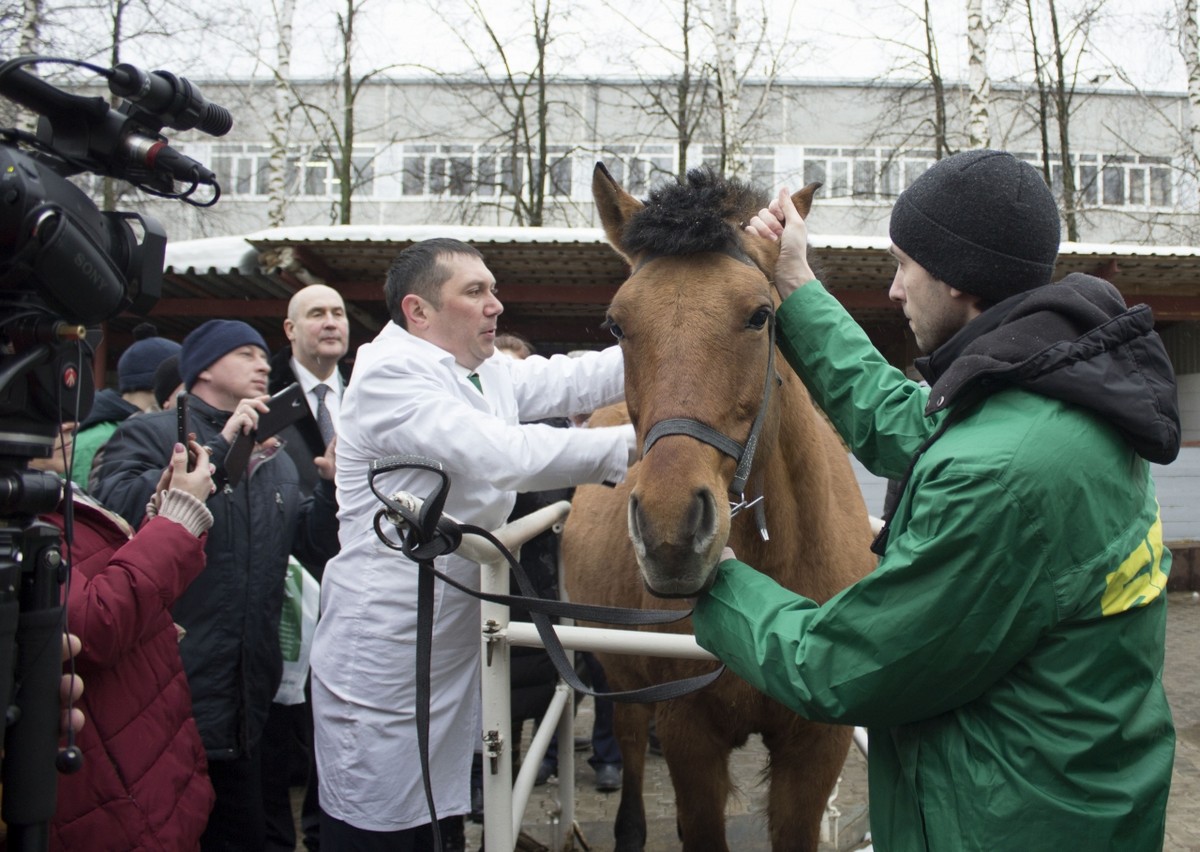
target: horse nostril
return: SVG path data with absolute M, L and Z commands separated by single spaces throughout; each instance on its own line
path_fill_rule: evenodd
M 717 523 L 715 509 L 716 505 L 710 490 L 705 487 L 697 490 L 693 498 L 688 521 L 688 530 L 695 541 L 702 541 L 712 537 L 715 531 Z

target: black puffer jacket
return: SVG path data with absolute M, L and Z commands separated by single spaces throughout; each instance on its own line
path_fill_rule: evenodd
M 322 480 L 309 497 L 301 492 L 295 466 L 286 454 L 278 451 L 269 457 L 252 459 L 248 473 L 235 488 L 223 487 L 206 502 L 215 519 L 206 544 L 207 567 L 172 607 L 172 616 L 187 632 L 179 647 L 193 696 L 194 712 L 210 761 L 242 757 L 258 741 L 281 676 L 282 664 L 278 635 L 286 564 L 290 552 L 302 560 L 324 561 L 337 551 L 336 502 L 332 483 Z M 159 412 L 128 419 L 115 433 L 93 478 L 96 498 L 137 526 L 176 440 L 176 413 Z M 230 415 L 191 396 L 191 427 L 200 442 L 210 448 L 221 480 L 221 465 L 228 447 L 219 432 Z

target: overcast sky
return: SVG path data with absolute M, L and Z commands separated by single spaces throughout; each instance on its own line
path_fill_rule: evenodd
M 789 78 L 916 76 L 904 63 L 915 61 L 924 36 L 914 10 L 922 0 L 766 0 L 770 34 L 777 45 L 787 43 L 783 74 Z M 678 44 L 677 0 L 554 0 L 550 72 L 575 76 L 674 73 L 678 64 L 667 50 L 648 43 L 655 36 L 672 47 Z M 356 24 L 355 74 L 388 65 L 396 76 L 459 71 L 471 66 L 471 53 L 491 56 L 490 47 L 463 0 L 356 0 L 363 10 Z M 1163 25 L 1175 26 L 1175 0 L 1056 0 L 1063 31 L 1082 6 L 1103 4 L 1082 80 L 1109 75 L 1107 85 L 1121 85 L 1112 67 L 1124 68 L 1142 89 L 1184 92 L 1187 86 L 1179 51 Z M 274 60 L 273 0 L 209 0 L 200 8 L 181 0 L 185 8 L 222 9 L 220 25 L 153 43 L 142 39 L 125 47 L 123 60 L 183 73 L 195 78 L 264 75 Z M 294 77 L 329 76 L 336 60 L 335 12 L 345 8 L 347 0 L 297 0 Z M 996 81 L 1017 75 L 1029 77 L 1030 58 L 1024 18 L 1025 0 L 985 0 L 985 14 L 997 18 L 1003 2 L 1014 5 L 1006 20 L 992 29 L 988 69 Z M 930 0 L 944 78 L 966 79 L 966 20 L 963 0 Z M 531 0 L 480 0 L 492 24 L 511 47 L 514 64 L 524 70 L 531 64 L 527 20 Z M 73 26 L 98 32 L 102 25 L 88 27 L 75 0 L 44 0 Z M 738 0 L 745 39 L 754 36 L 763 0 Z M 1033 0 L 1043 18 L 1047 0 Z M 1048 33 L 1039 36 L 1043 51 L 1049 46 Z
M 785 69 L 789 77 L 874 77 L 898 68 L 915 57 L 912 45 L 922 45 L 923 34 L 913 8 L 920 8 L 917 0 L 767 0 L 771 34 L 779 41 L 786 35 L 792 47 Z M 673 45 L 678 41 L 671 0 L 557 0 L 556 71 L 581 75 L 633 73 L 635 67 L 669 73 L 675 66 L 666 50 L 645 46 L 646 37 L 631 31 L 635 23 Z M 371 25 L 360 28 L 363 67 L 392 62 L 450 70 L 467 63 L 466 50 L 451 32 L 469 33 L 469 42 L 483 51 L 487 48 L 478 32 L 466 25 L 465 3 L 448 0 L 439 4 L 437 14 L 422 0 L 368 0 L 364 11 Z M 1094 37 L 1097 55 L 1091 60 L 1098 74 L 1112 64 L 1127 69 L 1142 88 L 1183 91 L 1187 86 L 1178 50 L 1161 27 L 1164 21 L 1174 22 L 1174 0 L 1106 0 Z M 966 18 L 963 0 L 931 0 L 943 73 L 948 80 L 966 77 Z M 989 61 L 996 79 L 1023 71 L 1028 56 L 1027 37 L 1016 22 L 1024 19 L 1024 3 L 1019 0 L 1016 12 L 993 30 Z M 509 10 L 527 8 L 529 0 L 487 0 L 483 4 L 494 26 L 513 36 L 518 56 L 530 56 L 515 36 L 525 24 L 525 16 Z M 756 31 L 761 0 L 738 0 L 746 35 Z M 1085 4 L 1079 0 L 1057 0 L 1061 27 L 1065 30 L 1073 13 Z M 985 0 L 987 15 L 999 15 L 999 3 Z M 305 53 L 314 58 L 327 51 L 314 43 Z M 338 0 L 318 0 L 336 9 Z M 1035 0 L 1035 6 L 1045 7 L 1045 0 Z

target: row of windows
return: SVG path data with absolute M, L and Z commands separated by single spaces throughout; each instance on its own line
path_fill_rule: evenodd
M 407 144 L 399 147 L 399 166 L 391 174 L 379 168 L 377 157 L 382 151 L 369 146 L 356 147 L 353 157 L 353 194 L 361 199 L 395 194 L 412 199 L 487 199 L 519 195 L 537 164 L 520 152 L 489 145 Z M 802 176 L 804 183 L 821 182 L 826 201 L 890 202 L 936 160 L 932 150 L 899 151 L 883 148 L 841 148 L 758 145 L 742 152 L 751 180 L 769 187 Z M 602 159 L 616 179 L 634 195 L 644 195 L 657 183 L 675 179 L 675 147 L 666 143 L 588 148 L 550 147 L 544 186 L 550 198 L 587 200 L 592 164 Z M 1075 182 L 1081 207 L 1172 209 L 1177 196 L 1169 157 L 1080 154 L 1072 159 Z M 266 145 L 212 143 L 211 163 L 227 196 L 264 197 L 268 194 L 269 151 Z M 341 192 L 333 158 L 319 149 L 289 152 L 285 177 L 288 196 L 335 199 Z M 695 145 L 690 153 L 691 164 L 719 165 L 720 149 L 712 145 Z M 1061 197 L 1064 170 L 1061 161 L 1050 162 L 1052 189 Z M 1042 170 L 1039 154 L 1013 152 Z
M 464 198 L 471 197 L 488 198 L 519 195 L 523 192 L 527 170 L 532 171 L 537 165 L 518 152 L 500 150 L 493 146 L 416 144 L 404 146 L 401 183 L 403 196 Z M 572 189 L 571 156 L 566 147 L 548 149 L 546 185 L 546 193 L 553 197 L 570 197 Z
M 269 194 L 270 150 L 266 145 L 242 144 L 218 144 L 212 146 L 211 166 L 225 195 L 247 197 L 264 197 Z M 289 197 L 335 198 L 340 196 L 340 180 L 334 160 L 326 149 L 316 148 L 307 151 L 290 150 L 286 157 L 284 174 L 285 192 Z M 361 197 L 371 197 L 374 193 L 374 149 L 355 150 L 351 158 L 352 194 Z

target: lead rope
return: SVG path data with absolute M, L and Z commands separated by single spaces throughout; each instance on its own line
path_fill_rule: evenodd
M 631 609 L 564 602 L 539 598 L 522 566 L 491 532 L 472 525 L 460 524 L 441 514 L 449 487 L 449 477 L 440 463 L 420 456 L 394 456 L 372 461 L 367 478 L 371 490 L 386 507 L 375 514 L 374 531 L 385 545 L 404 554 L 419 566 L 416 676 L 418 748 L 435 850 L 443 849 L 429 773 L 429 736 L 431 685 L 431 658 L 435 578 L 475 598 L 500 604 L 526 607 L 558 675 L 570 687 L 585 694 L 626 703 L 649 703 L 673 699 L 708 686 L 724 673 L 724 664 L 710 673 L 621 692 L 596 692 L 581 682 L 552 626 L 550 615 L 604 623 L 636 626 L 674 623 L 690 616 L 692 611 Z M 518 596 L 485 594 L 465 586 L 433 567 L 437 557 L 456 551 L 465 533 L 480 536 L 493 545 L 510 565 L 522 594 Z M 374 485 L 375 476 L 402 468 L 421 469 L 438 475 L 440 483 L 417 515 L 393 497 L 382 495 Z M 381 526 L 386 521 L 403 530 L 403 538 L 399 544 L 388 537 Z

